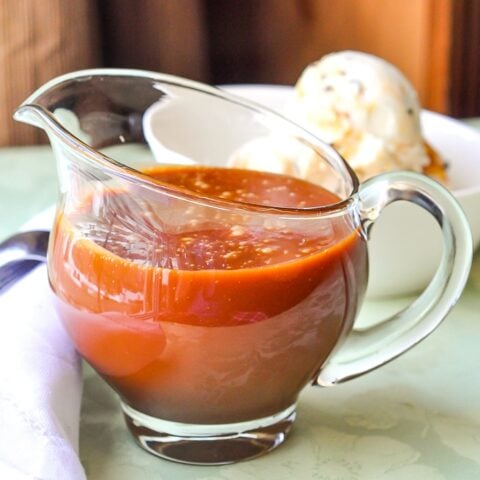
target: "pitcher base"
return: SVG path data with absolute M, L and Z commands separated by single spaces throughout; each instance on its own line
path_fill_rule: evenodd
M 254 458 L 270 451 L 283 443 L 290 431 L 296 416 L 296 404 L 274 415 L 252 421 L 227 424 L 199 425 L 180 423 L 162 420 L 142 413 L 136 410 L 122 402 L 122 407 L 128 428 L 139 445 L 150 453 L 165 459 L 185 464 L 204 465 L 223 465 Z

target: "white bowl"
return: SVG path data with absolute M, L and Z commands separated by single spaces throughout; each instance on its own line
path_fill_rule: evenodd
M 404 295 L 414 293 L 424 288 L 433 275 L 439 262 L 442 246 L 440 228 L 429 214 L 414 205 L 403 202 L 399 202 L 386 208 L 384 212 L 373 228 L 369 245 L 370 267 L 370 277 L 367 295 L 371 298 Z M 464 210 L 470 224 L 475 249 L 480 244 L 480 133 L 460 122 L 440 114 L 427 111 L 423 111 L 421 115 L 422 126 L 426 140 L 448 161 L 449 188 Z M 229 85 L 221 87 L 232 93 L 245 97 L 281 112 L 293 93 L 293 88 L 288 86 L 256 85 Z

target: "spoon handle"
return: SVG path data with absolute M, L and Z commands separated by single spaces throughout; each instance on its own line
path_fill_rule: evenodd
M 48 231 L 29 231 L 16 234 L 0 243 L 0 294 L 4 292 L 10 286 L 25 275 L 39 264 L 46 261 L 49 233 Z

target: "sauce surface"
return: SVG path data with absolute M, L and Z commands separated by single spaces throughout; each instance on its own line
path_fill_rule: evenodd
M 164 183 L 209 197 L 266 206 L 289 208 L 303 208 L 323 206 L 339 202 L 339 198 L 332 193 L 312 183 L 296 178 L 284 175 L 244 169 L 190 166 L 186 167 L 152 168 L 144 172 Z
M 118 190 L 101 193 L 100 197 L 86 195 L 80 208 L 57 217 L 49 259 L 50 282 L 57 297 L 57 308 L 80 353 L 96 368 L 130 405 L 145 413 L 169 420 L 196 423 L 216 423 L 240 421 L 267 416 L 287 408 L 327 358 L 339 338 L 352 324 L 366 281 L 366 248 L 363 236 L 343 218 L 311 219 L 279 218 L 263 213 L 237 213 L 203 206 L 172 198 L 161 200 Z M 314 184 L 284 176 L 244 170 L 189 167 L 159 168 L 145 172 L 158 180 L 205 196 L 258 204 L 291 207 L 309 207 L 335 203 L 339 198 Z

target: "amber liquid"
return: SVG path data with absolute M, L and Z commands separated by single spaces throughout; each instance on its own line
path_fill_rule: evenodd
M 141 218 L 129 230 L 126 212 L 132 209 L 125 192 L 112 192 L 104 200 L 112 209 L 104 208 L 78 236 L 76 216 L 58 216 L 51 245 L 49 272 L 58 310 L 78 350 L 133 408 L 158 418 L 187 423 L 229 423 L 256 419 L 280 412 L 294 403 L 300 391 L 314 376 L 353 321 L 366 281 L 366 242 L 357 229 L 325 228 L 326 219 L 320 220 L 322 228 L 295 229 L 268 224 L 218 224 L 201 222 L 186 229 L 168 229 L 162 216 L 146 207 L 135 213 Z M 206 196 L 259 204 L 304 207 L 330 204 L 338 200 L 334 195 L 310 183 L 279 175 L 231 169 L 183 167 L 150 169 L 149 174 L 160 181 Z M 93 201 L 86 199 L 77 217 L 84 219 L 94 210 Z M 149 243 L 141 242 L 140 236 L 151 238 Z

